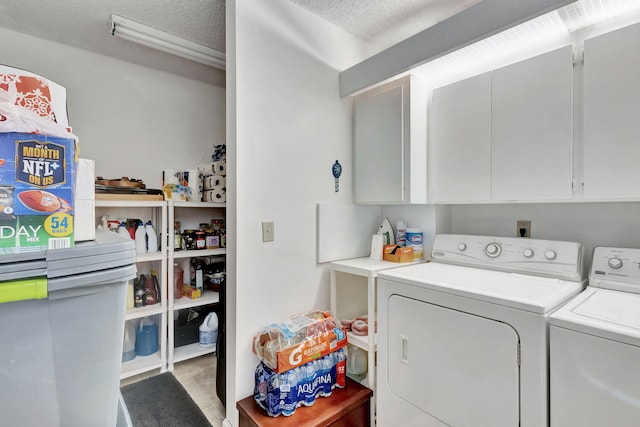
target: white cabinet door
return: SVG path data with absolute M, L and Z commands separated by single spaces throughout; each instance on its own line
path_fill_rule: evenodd
M 355 97 L 354 106 L 354 199 L 356 203 L 426 203 L 426 130 L 421 134 L 413 128 L 426 127 L 426 102 L 420 103 L 412 98 L 412 87 L 414 79 L 408 76 Z M 426 100 L 426 91 L 422 98 Z M 418 110 L 424 111 L 421 116 Z M 420 98 L 419 94 L 414 98 Z
M 572 200 L 572 131 L 573 61 L 572 46 L 566 46 L 545 54 L 496 70 L 492 71 L 492 181 L 492 200 L 497 201 Z
M 434 90 L 429 122 L 428 172 L 429 176 L 429 196 L 431 202 L 452 202 L 489 201 L 491 197 L 491 73 L 486 73 Z
M 640 97 L 640 80 L 637 73 L 640 68 L 640 23 L 619 30 L 586 40 L 584 50 L 584 140 L 583 144 L 584 168 L 584 199 L 627 199 L 640 197 L 640 168 L 637 163 L 640 158 L 640 118 L 638 114 L 638 101 Z

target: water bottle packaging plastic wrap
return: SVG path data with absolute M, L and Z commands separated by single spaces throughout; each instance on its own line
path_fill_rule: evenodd
M 281 373 L 322 357 L 347 345 L 347 336 L 346 331 L 338 320 L 333 317 L 330 312 L 322 311 L 312 311 L 304 314 L 293 316 L 285 322 L 264 326 L 254 337 L 253 351 L 268 367 L 277 373 Z
M 283 373 L 276 373 L 261 361 L 256 369 L 255 378 L 254 398 L 260 407 L 266 411 L 269 416 L 276 417 L 280 415 L 291 416 L 300 405 L 311 406 L 315 402 L 316 398 L 329 396 L 335 387 L 344 388 L 346 383 L 346 350 L 342 348 L 320 358 Z

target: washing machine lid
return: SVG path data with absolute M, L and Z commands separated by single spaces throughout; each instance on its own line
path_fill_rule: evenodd
M 410 285 L 461 296 L 539 314 L 545 314 L 549 313 L 584 289 L 585 281 L 577 282 L 513 273 L 432 262 L 387 270 L 379 273 L 378 277 Z
M 585 291 L 552 314 L 549 319 L 551 325 L 625 343 L 636 346 L 640 346 L 640 295 L 638 294 L 588 287 Z

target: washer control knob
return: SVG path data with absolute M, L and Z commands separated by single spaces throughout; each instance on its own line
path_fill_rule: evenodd
M 491 258 L 495 258 L 499 256 L 500 255 L 502 250 L 500 244 L 496 243 L 489 243 L 485 248 L 485 254 Z
M 618 258 L 610 258 L 608 262 L 609 267 L 613 269 L 618 269 L 622 267 L 623 265 L 623 261 Z
M 524 248 L 523 254 L 525 258 L 532 258 L 534 254 L 534 251 L 532 249 L 528 248 L 526 248 L 525 250 Z
M 545 258 L 549 260 L 553 260 L 556 259 L 557 255 L 557 253 L 553 250 L 547 250 L 545 253 Z
M 465 251 L 467 249 L 467 245 L 466 244 L 461 242 L 460 244 L 459 242 L 458 249 L 461 251 Z

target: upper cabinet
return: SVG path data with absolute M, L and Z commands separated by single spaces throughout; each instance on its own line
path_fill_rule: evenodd
M 374 204 L 427 203 L 426 149 L 426 104 L 427 92 L 414 77 L 408 76 L 355 96 L 354 104 L 354 203 Z
M 430 117 L 429 160 L 430 200 L 436 203 L 534 201 L 553 201 L 572 200 L 572 136 L 573 54 L 571 45 L 561 48 L 506 67 L 434 90 Z
M 429 177 L 429 196 L 432 201 L 441 202 L 485 202 L 491 199 L 491 73 L 486 73 L 434 90 L 430 113 L 428 171 Z
M 560 49 L 493 71 L 492 77 L 492 199 L 501 201 L 518 200 L 536 201 L 572 200 L 572 140 L 573 55 L 572 46 L 566 46 Z
M 640 122 L 637 105 L 640 98 L 640 80 L 637 73 L 640 68 L 640 23 L 628 27 L 586 40 L 584 47 L 584 73 L 583 104 L 584 108 L 583 147 L 583 182 L 584 198 L 589 200 L 636 199 L 640 197 L 640 169 L 637 164 L 640 157 Z

